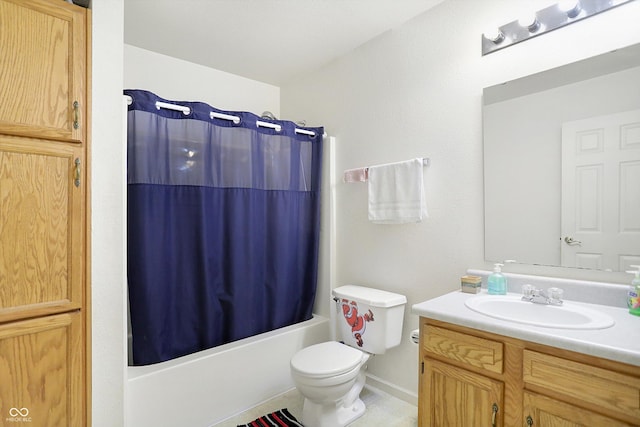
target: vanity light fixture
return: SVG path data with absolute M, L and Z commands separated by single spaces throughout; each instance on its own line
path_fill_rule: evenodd
M 557 3 L 536 12 L 530 15 L 503 25 L 482 35 L 482 56 L 559 28 L 627 3 L 634 0 L 562 0 Z

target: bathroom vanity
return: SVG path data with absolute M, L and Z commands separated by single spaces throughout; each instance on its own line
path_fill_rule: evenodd
M 420 316 L 419 399 L 419 426 L 489 425 L 494 426 L 603 426 L 640 426 L 640 318 L 630 315 L 624 307 L 565 301 L 567 308 L 597 312 L 613 320 L 613 325 L 605 328 L 598 325 L 581 328 L 580 324 L 560 324 L 556 327 L 536 325 L 534 320 L 523 322 L 490 316 L 471 309 L 464 303 L 472 298 L 488 298 L 485 291 L 477 295 L 456 291 L 413 306 L 412 312 Z M 553 317 L 553 313 L 564 308 L 539 305 L 541 322 Z

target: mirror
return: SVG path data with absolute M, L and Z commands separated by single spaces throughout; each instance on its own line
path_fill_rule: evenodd
M 485 224 L 485 259 L 493 263 L 515 258 L 518 263 L 617 271 L 629 270 L 631 265 L 640 263 L 640 45 L 634 45 L 575 63 L 484 89 L 483 103 Z

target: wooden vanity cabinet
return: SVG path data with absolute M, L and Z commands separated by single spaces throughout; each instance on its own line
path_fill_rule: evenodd
M 640 426 L 640 367 L 620 363 L 433 320 L 421 317 L 420 333 L 419 427 L 464 426 L 468 425 L 561 427 L 578 426 L 599 427 Z

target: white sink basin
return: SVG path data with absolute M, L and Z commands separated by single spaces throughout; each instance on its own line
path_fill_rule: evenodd
M 541 327 L 564 329 L 604 329 L 612 326 L 616 323 L 609 315 L 593 309 L 579 305 L 565 302 L 562 306 L 543 305 L 521 300 L 520 296 L 510 295 L 479 295 L 466 300 L 465 305 L 470 309 L 484 315 L 503 320 Z

